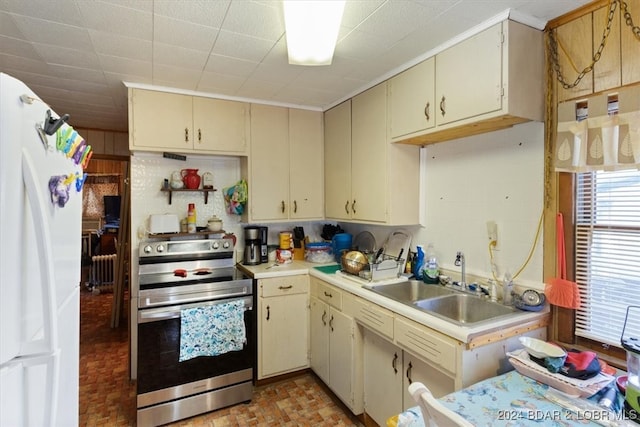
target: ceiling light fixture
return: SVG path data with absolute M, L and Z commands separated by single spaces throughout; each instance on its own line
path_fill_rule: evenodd
M 283 2 L 289 64 L 300 65 L 331 65 L 344 8 L 345 0 L 337 0 L 321 1 L 315 0 L 284 0 Z

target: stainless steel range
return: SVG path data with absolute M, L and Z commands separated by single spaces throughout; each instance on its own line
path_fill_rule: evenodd
M 154 426 L 164 424 L 237 403 L 251 400 L 256 359 L 256 321 L 252 280 L 234 268 L 233 253 L 234 248 L 232 239 L 166 241 L 141 244 L 139 251 L 139 287 L 134 294 L 137 298 L 137 426 Z M 204 344 L 194 338 L 203 336 L 190 333 L 198 322 L 207 329 L 208 340 Z M 207 354 L 187 359 L 186 349 L 200 351 L 205 348 Z M 230 324 L 239 324 L 233 335 L 223 329 Z M 236 319 L 223 317 L 234 310 Z M 242 337 L 237 336 L 243 328 Z

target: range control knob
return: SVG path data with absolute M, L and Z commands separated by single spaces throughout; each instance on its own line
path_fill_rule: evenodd
M 156 247 L 156 251 L 160 253 L 164 252 L 165 248 L 164 245 L 161 244 Z
M 143 249 L 144 253 L 148 254 L 152 252 L 152 247 L 150 245 L 146 245 Z
M 214 243 L 213 241 L 212 248 L 215 250 L 219 249 L 219 242 L 215 241 Z
M 228 249 L 230 247 L 230 243 L 228 241 L 224 241 L 223 243 L 223 247 L 224 249 Z

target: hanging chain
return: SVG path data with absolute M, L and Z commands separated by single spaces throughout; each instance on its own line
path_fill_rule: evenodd
M 591 63 L 580 72 L 573 83 L 568 83 L 562 73 L 558 56 L 558 41 L 556 38 L 555 30 L 550 30 L 548 40 L 549 47 L 553 70 L 555 73 L 559 82 L 564 89 L 571 89 L 577 86 L 587 73 L 591 72 L 595 64 L 599 61 L 601 57 L 610 33 L 617 4 L 620 3 L 625 23 L 630 27 L 636 38 L 640 41 L 640 27 L 634 25 L 627 3 L 623 0 L 612 0 L 610 3 L 606 26 L 604 30 L 601 42 L 598 48 L 594 54 Z

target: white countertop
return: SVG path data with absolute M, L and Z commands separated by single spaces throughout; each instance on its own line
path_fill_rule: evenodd
M 388 298 L 362 287 L 363 283 L 344 277 L 339 274 L 327 274 L 313 268 L 323 264 L 316 264 L 303 261 L 295 261 L 269 268 L 272 264 L 262 264 L 254 266 L 236 265 L 242 270 L 256 279 L 303 274 L 308 274 L 390 310 L 396 313 L 440 332 L 453 338 L 465 343 L 469 342 L 472 338 L 483 335 L 502 329 L 540 319 L 547 315 L 549 311 L 548 307 L 539 312 L 517 311 L 515 315 L 493 321 L 483 322 L 473 326 L 461 326 Z

